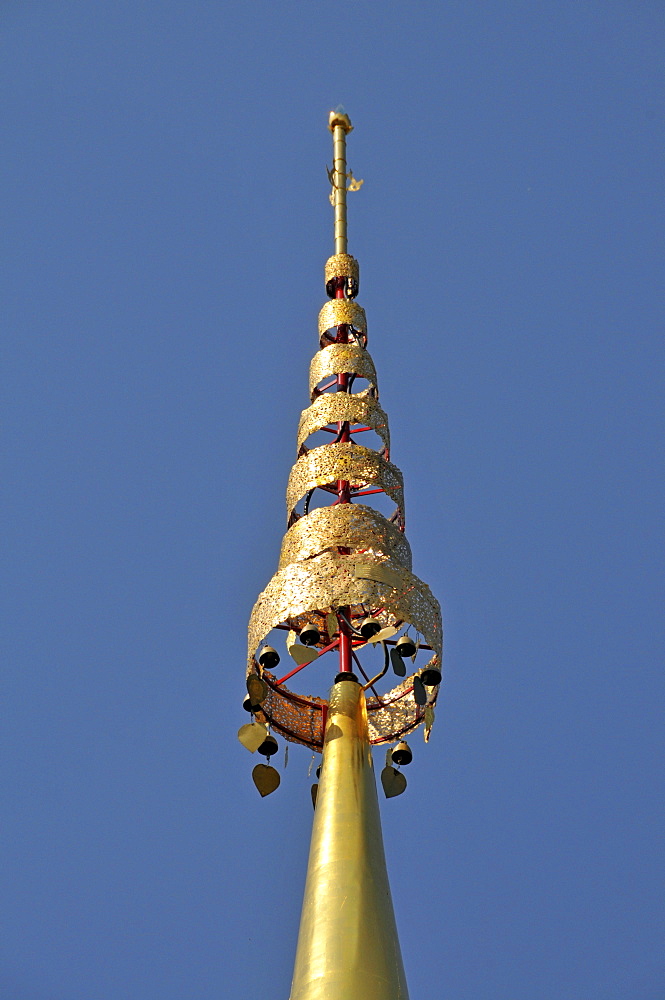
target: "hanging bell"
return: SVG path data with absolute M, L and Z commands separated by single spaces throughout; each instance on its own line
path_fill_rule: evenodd
M 259 662 L 262 667 L 266 669 L 274 669 L 279 664 L 280 660 L 279 654 L 277 652 L 272 646 L 265 646 L 261 651 L 259 658 Z
M 316 778 L 320 780 L 322 765 L 319 765 L 316 769 Z
M 253 708 L 249 694 L 244 697 L 243 702 L 243 708 L 248 712 L 253 712 Z
M 394 763 L 399 766 L 408 765 L 412 760 L 412 753 L 407 741 L 401 741 L 393 750 L 391 756 Z
M 381 631 L 381 623 L 376 619 L 368 616 L 359 625 L 358 630 L 365 640 L 368 641 L 380 631 Z
M 307 646 L 314 646 L 320 642 L 320 633 L 318 629 L 311 624 L 307 624 L 300 632 L 300 642 Z
M 278 744 L 276 738 L 269 733 L 257 749 L 258 753 L 269 758 L 277 752 L 278 748 Z
M 396 642 L 396 647 L 401 657 L 411 657 L 416 653 L 417 648 L 413 640 L 408 635 L 404 635 Z
M 436 686 L 440 684 L 442 677 L 440 669 L 435 666 L 431 667 L 428 667 L 422 671 L 421 676 L 422 683 L 428 686 Z

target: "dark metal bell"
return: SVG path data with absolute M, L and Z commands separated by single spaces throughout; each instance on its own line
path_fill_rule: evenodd
M 394 763 L 399 766 L 408 765 L 412 760 L 412 753 L 409 746 L 405 741 L 401 741 L 393 750 L 391 756 Z
M 319 765 L 316 770 L 316 775 L 317 779 L 319 779 L 321 775 L 321 771 L 322 765 Z
M 279 654 L 277 652 L 272 646 L 265 646 L 262 650 L 259 656 L 259 662 L 261 666 L 267 669 L 274 669 L 279 664 L 280 660 Z
M 442 675 L 440 669 L 437 667 L 429 667 L 422 671 L 421 676 L 422 683 L 428 686 L 435 686 L 440 684 Z
M 396 647 L 399 653 L 403 657 L 412 657 L 416 652 L 417 647 L 414 642 L 409 636 L 405 635 L 400 638 L 396 643 Z
M 244 697 L 243 702 L 243 707 L 246 711 L 251 713 L 253 710 L 249 694 Z
M 269 733 L 261 745 L 257 749 L 258 753 L 266 757 L 270 757 L 276 753 L 278 749 L 278 744 L 276 739 Z
M 381 630 L 381 623 L 374 618 L 366 617 L 361 623 L 358 629 L 365 640 L 369 640 Z
M 303 644 L 307 646 L 315 646 L 320 640 L 320 632 L 315 626 L 308 624 L 300 631 L 300 639 Z

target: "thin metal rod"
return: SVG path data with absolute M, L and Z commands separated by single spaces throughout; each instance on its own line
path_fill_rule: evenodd
M 328 126 L 332 134 L 333 138 L 332 196 L 334 212 L 334 254 L 346 254 L 348 245 L 347 234 L 347 175 L 346 152 L 346 136 L 353 128 L 349 117 L 341 106 L 334 111 L 330 113 Z
M 275 682 L 275 686 L 279 686 L 287 680 L 319 658 L 320 656 L 336 647 L 339 641 L 337 638 L 331 643 L 320 650 L 317 658 L 314 660 L 299 665 L 281 678 Z
M 341 124 L 335 124 L 333 131 L 333 166 L 334 188 L 334 240 L 335 254 L 346 254 L 348 245 L 347 230 L 347 199 L 346 176 L 347 172 L 346 161 L 346 128 Z
M 362 688 L 366 691 L 368 687 L 370 687 L 380 705 L 381 701 L 379 694 L 373 686 L 367 674 L 363 668 L 357 655 L 352 650 L 352 655 L 353 659 L 366 682 L 369 682 Z
M 340 629 L 339 642 L 339 673 L 352 672 L 352 655 L 351 632 L 344 616 L 350 610 L 344 607 L 339 609 L 338 620 Z
M 371 687 L 375 694 L 377 694 L 373 687 L 374 683 L 383 677 L 386 673 L 390 664 L 390 658 L 386 644 L 383 642 L 381 643 L 384 655 L 384 665 L 382 670 L 374 677 L 365 685 L 364 690 Z

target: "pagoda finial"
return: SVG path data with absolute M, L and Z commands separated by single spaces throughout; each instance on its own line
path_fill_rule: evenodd
M 238 738 L 245 748 L 269 759 L 279 750 L 277 736 L 321 754 L 320 785 L 310 786 L 316 811 L 290 1000 L 408 1000 L 384 856 L 371 748 L 389 743 L 380 781 L 387 799 L 405 792 L 406 778 L 398 769 L 414 756 L 404 737 L 422 725 L 428 742 L 441 678 L 442 632 L 440 606 L 425 583 L 413 574 L 410 545 L 406 539 L 403 476 L 391 460 L 388 418 L 380 403 L 376 370 L 369 352 L 366 313 L 356 301 L 359 290 L 359 263 L 347 251 L 346 192 L 361 187 L 346 166 L 346 136 L 353 126 L 340 106 L 328 116 L 334 144 L 333 168 L 329 170 L 335 221 L 335 252 L 324 265 L 326 300 L 318 316 L 318 349 L 310 365 L 310 405 L 302 412 L 297 435 L 296 458 L 287 483 L 287 523 L 278 568 L 253 607 L 248 628 L 247 695 L 243 704 L 253 720 L 240 727 Z M 285 685 L 304 670 L 317 685 L 325 684 L 326 667 L 336 672 L 328 698 L 297 693 Z M 281 777 L 274 765 L 259 763 L 251 775 L 262 797 L 278 789 Z M 385 681 L 391 666 L 397 681 Z
M 347 230 L 347 203 L 346 199 L 347 189 L 353 191 L 358 190 L 363 182 L 354 179 L 351 170 L 347 174 L 346 157 L 346 136 L 354 128 L 344 108 L 340 105 L 335 110 L 330 112 L 328 126 L 333 136 L 333 165 L 328 174 L 332 187 L 330 199 L 334 209 L 334 254 L 346 254 L 348 245 Z

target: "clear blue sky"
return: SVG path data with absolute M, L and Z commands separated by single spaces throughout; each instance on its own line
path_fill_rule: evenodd
M 253 758 L 240 746 L 246 622 L 253 601 L 274 571 L 284 524 L 284 492 L 324 293 L 321 269 L 333 246 L 325 166 L 331 161 L 327 111 L 341 101 L 355 122 L 348 161 L 365 186 L 351 199 L 350 249 L 361 262 L 361 295 L 393 439 L 393 459 L 405 474 L 408 525 L 415 570 L 441 599 L 446 633 L 444 686 L 430 746 L 416 736 L 407 794 L 382 805 L 387 855 L 412 1000 L 663 1000 L 663 754 L 662 481 L 664 6 L 655 2 L 246 3 L 200 2 L 4 2 L 0 10 L 3 374 L 3 684 L 0 996 L 5 1000 L 208 1000 L 288 997 L 311 822 L 309 752 L 293 747 L 280 790 L 262 802 L 250 781 Z

